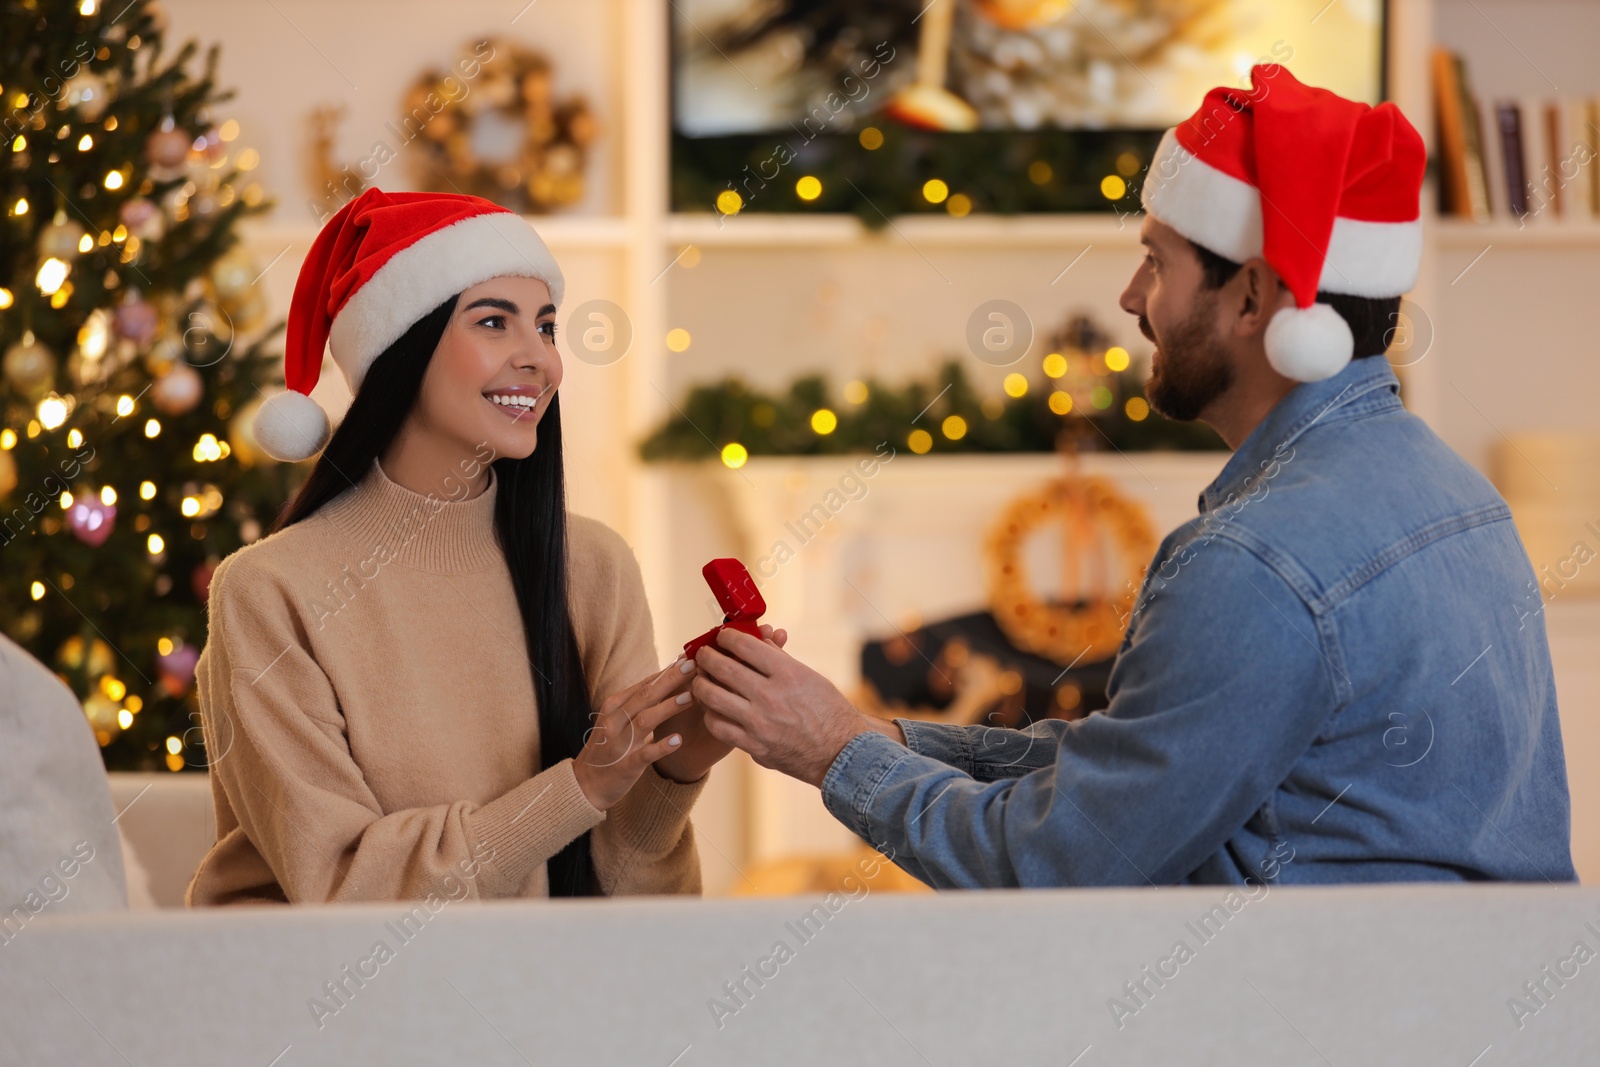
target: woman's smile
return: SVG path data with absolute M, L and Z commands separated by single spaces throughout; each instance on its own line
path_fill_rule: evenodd
M 484 392 L 483 397 L 503 415 L 516 421 L 535 410 L 539 401 L 547 390 L 547 386 L 521 385 L 500 387 Z

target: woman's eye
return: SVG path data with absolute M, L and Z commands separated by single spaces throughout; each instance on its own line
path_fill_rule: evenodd
M 478 325 L 487 327 L 498 330 L 505 327 L 505 315 L 492 315 L 480 320 Z
M 553 342 L 555 338 L 557 327 L 555 322 L 552 320 L 540 323 L 537 327 L 539 331 L 545 335 L 547 339 Z

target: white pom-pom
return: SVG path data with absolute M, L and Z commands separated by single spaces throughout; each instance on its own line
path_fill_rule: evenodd
M 1349 363 L 1354 353 L 1353 336 L 1347 323 L 1329 304 L 1315 303 L 1306 308 L 1291 307 L 1280 309 L 1270 320 L 1264 336 L 1265 351 L 1269 362 L 1281 375 L 1300 381 L 1319 381 L 1335 375 Z
M 307 395 L 296 391 L 286 391 L 270 398 L 262 404 L 252 423 L 257 444 L 270 456 L 284 462 L 298 462 L 317 454 L 329 440 L 330 424 L 324 409 Z

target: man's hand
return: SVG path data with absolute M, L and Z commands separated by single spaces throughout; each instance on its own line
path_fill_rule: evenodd
M 839 752 L 858 734 L 874 728 L 903 741 L 902 732 L 894 723 L 883 724 L 857 710 L 828 680 L 773 645 L 733 629 L 725 629 L 717 636 L 718 649 L 708 646 L 697 652 L 697 673 L 690 690 L 704 710 L 705 728 L 721 742 L 743 749 L 758 763 L 819 787 Z
M 657 733 L 663 737 L 676 733 L 683 737 L 682 746 L 657 761 L 654 767 L 663 777 L 682 783 L 693 782 L 704 776 L 713 766 L 730 752 L 732 747 L 713 736 L 706 726 L 702 707 L 692 699 L 692 692 L 686 691 L 679 698 L 688 698 L 681 711 L 657 727 Z M 764 639 L 781 649 L 787 641 L 786 631 L 763 624 L 760 629 Z M 683 661 L 668 669 L 679 669 L 687 673 L 696 665 L 689 661 Z

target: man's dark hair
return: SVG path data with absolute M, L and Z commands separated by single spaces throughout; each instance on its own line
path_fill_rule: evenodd
M 1318 291 L 1315 301 L 1330 305 L 1348 324 L 1354 339 L 1354 359 L 1380 355 L 1386 352 L 1398 323 L 1401 297 L 1369 298 Z M 1220 288 L 1241 269 L 1242 264 L 1223 257 L 1189 240 L 1201 263 L 1206 289 Z

